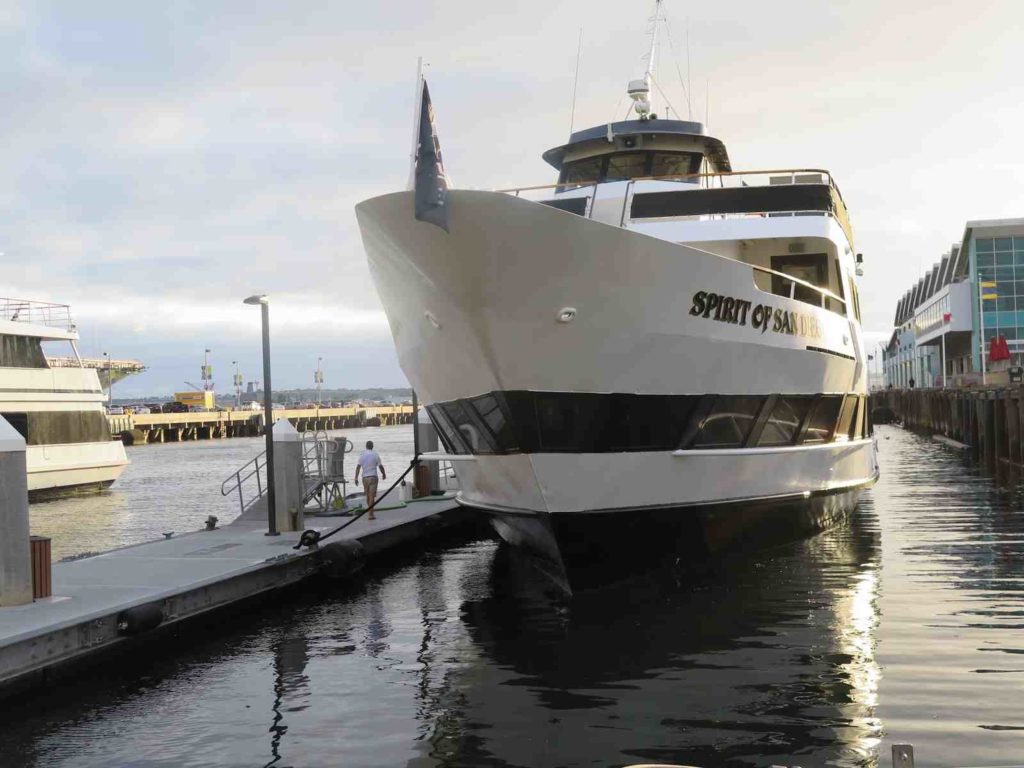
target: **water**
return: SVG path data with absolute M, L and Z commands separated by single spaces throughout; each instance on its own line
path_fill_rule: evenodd
M 709 766 L 888 766 L 890 742 L 914 743 L 919 764 L 932 766 L 1007 765 L 1024 756 L 1023 518 L 1019 492 L 1000 490 L 952 451 L 894 428 L 879 428 L 883 477 L 847 526 L 795 544 L 722 565 L 717 572 L 682 578 L 670 571 L 582 594 L 566 607 L 549 597 L 542 580 L 509 551 L 490 540 L 453 541 L 375 568 L 358 585 L 308 595 L 230 622 L 223 630 L 61 690 L 34 708 L 5 713 L 0 765 L 83 766 L 606 766 L 653 761 Z M 149 515 L 171 515 L 186 483 L 167 478 L 156 468 L 126 479 L 121 491 L 127 497 L 137 481 Z M 214 460 L 195 451 L 241 452 L 241 441 L 156 448 L 203 477 Z M 393 460 L 403 453 L 398 427 Z

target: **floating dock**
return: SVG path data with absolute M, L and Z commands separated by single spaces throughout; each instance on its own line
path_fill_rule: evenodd
M 118 651 L 190 620 L 293 585 L 316 575 L 352 578 L 364 564 L 386 552 L 472 519 L 473 513 L 457 506 L 453 493 L 380 506 L 374 522 L 362 517 L 317 547 L 294 549 L 301 532 L 265 536 L 266 521 L 245 515 L 229 525 L 122 548 L 98 555 L 57 563 L 52 568 L 53 596 L 20 606 L 0 608 L 0 697 L 47 683 L 56 672 L 104 652 Z M 308 517 L 306 528 L 325 533 L 351 518 L 343 517 Z

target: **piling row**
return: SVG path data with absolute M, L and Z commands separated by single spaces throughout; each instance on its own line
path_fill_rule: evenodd
M 966 446 L 989 471 L 996 472 L 1009 468 L 1024 470 L 1024 408 L 1020 386 L 985 390 L 925 389 L 876 391 L 871 394 L 871 410 L 875 421 L 897 420 L 907 428 L 943 436 Z

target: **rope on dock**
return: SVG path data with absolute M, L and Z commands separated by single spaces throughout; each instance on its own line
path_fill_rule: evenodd
M 304 546 L 312 547 L 338 533 L 354 523 L 364 515 L 374 510 L 405 478 L 419 463 L 418 453 L 411 461 L 409 466 L 402 474 L 382 495 L 377 498 L 373 504 L 365 508 L 350 520 L 323 534 L 316 530 L 310 529 L 303 531 L 298 542 L 292 549 L 297 550 Z

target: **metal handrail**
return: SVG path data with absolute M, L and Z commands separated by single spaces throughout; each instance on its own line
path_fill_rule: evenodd
M 704 179 L 709 180 L 748 176 L 765 176 L 787 174 L 793 177 L 793 184 L 803 184 L 796 181 L 796 176 L 803 174 L 815 174 L 822 176 L 834 194 L 833 198 L 835 210 L 828 213 L 836 219 L 853 246 L 853 236 L 849 216 L 841 191 L 829 171 L 825 169 L 807 168 L 798 169 L 779 169 L 744 171 L 735 171 L 712 173 L 678 174 L 659 176 L 638 177 L 620 180 L 629 182 L 624 199 L 623 212 L 620 218 L 620 226 L 625 226 L 626 201 L 630 198 L 630 193 L 635 182 L 642 181 L 692 182 Z M 565 189 L 569 184 L 562 182 L 553 184 L 493 190 L 498 193 L 513 194 L 518 197 L 521 192 L 551 189 Z M 598 181 L 584 183 L 571 187 L 573 191 L 590 187 L 594 188 L 590 203 L 591 211 L 597 196 L 597 187 L 604 183 L 616 183 L 610 180 L 605 182 Z
M 253 459 L 245 463 L 222 483 L 221 490 L 222 496 L 227 496 L 237 490 L 239 498 L 240 508 L 242 512 L 251 504 L 263 497 L 265 490 L 260 474 L 266 465 L 266 451 L 263 451 Z M 257 490 L 256 496 L 247 505 L 244 497 L 243 484 L 254 475 L 256 476 Z M 243 478 L 242 474 L 251 465 L 252 469 Z M 234 479 L 235 484 L 228 488 L 228 484 Z
M 827 289 L 815 285 L 796 277 L 774 270 L 756 265 L 749 265 L 753 270 L 782 278 L 790 282 L 790 293 L 789 298 L 795 298 L 795 289 L 797 284 L 821 294 L 822 299 L 821 306 L 825 308 L 825 298 L 837 301 L 845 308 L 847 304 L 846 300 Z
M 829 185 L 835 189 L 841 200 L 842 195 L 830 172 L 824 169 L 808 168 L 802 169 L 778 169 L 685 174 L 677 174 L 658 176 L 635 177 L 631 179 L 623 179 L 617 181 L 683 181 L 691 179 L 709 179 L 751 175 L 792 174 L 821 174 L 825 176 Z M 553 184 L 492 190 L 499 193 L 517 194 L 521 192 L 565 187 L 573 183 L 562 182 Z M 583 183 L 573 189 L 582 188 L 588 186 L 596 186 L 602 183 L 616 183 L 610 180 L 606 182 L 591 182 Z
M 15 321 L 69 330 L 75 329 L 71 318 L 69 305 L 34 300 L 0 297 L 0 319 L 11 321 Z

